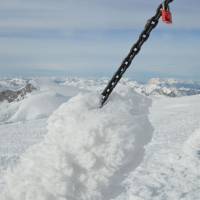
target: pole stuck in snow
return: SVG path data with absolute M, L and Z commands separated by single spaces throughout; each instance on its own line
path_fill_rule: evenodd
M 164 2 L 159 5 L 154 16 L 148 20 L 146 24 L 144 29 L 140 35 L 138 40 L 137 41 L 132 47 L 129 53 L 126 58 L 125 58 L 116 72 L 113 76 L 104 90 L 101 94 L 100 107 L 104 107 L 103 106 L 113 90 L 119 81 L 122 77 L 122 76 L 131 64 L 136 55 L 138 54 L 141 48 L 145 41 L 149 38 L 150 34 L 152 31 L 157 25 L 161 16 L 164 23 L 171 24 L 172 22 L 172 16 L 170 11 L 169 4 L 175 0 L 164 0 Z

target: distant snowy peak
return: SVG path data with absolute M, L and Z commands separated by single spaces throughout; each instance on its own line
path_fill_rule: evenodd
M 20 78 L 2 78 L 4 79 L 0 79 L 0 92 L 7 90 L 10 90 L 15 91 L 19 90 L 23 88 L 28 84 L 33 84 L 31 85 L 35 86 L 35 84 L 33 80 Z
M 54 90 L 59 90 L 62 94 L 66 89 L 69 93 L 69 88 L 72 89 L 71 93 L 76 93 L 76 95 L 78 91 L 97 91 L 100 93 L 105 87 L 110 79 L 105 78 L 93 79 L 95 78 L 88 79 L 90 78 L 66 77 L 61 78 L 57 77 L 46 78 L 48 77 L 35 77 L 37 78 L 29 79 L 17 78 L 11 79 L 0 79 L 0 92 L 9 90 L 17 92 L 17 91 L 21 91 L 30 83 L 34 89 L 35 87 L 39 91 L 48 91 L 49 89 Z M 121 87 L 119 86 L 122 85 L 133 88 L 137 92 L 144 95 L 149 96 L 164 96 L 173 97 L 188 96 L 200 94 L 200 82 L 191 81 L 187 81 L 172 79 L 166 79 L 154 78 L 150 79 L 147 84 L 142 84 L 132 80 L 123 77 L 117 87 Z M 10 98 L 13 99 L 13 97 Z M 72 96 L 74 95 L 69 95 Z
M 9 103 L 14 101 L 18 101 L 24 98 L 27 94 L 32 92 L 32 91 L 36 90 L 36 88 L 34 82 L 30 80 L 18 79 L 2 79 L 4 80 L 0 80 L 0 102 L 6 101 L 10 102 Z
M 163 87 L 164 86 L 168 86 L 181 88 L 181 87 L 185 88 L 196 89 L 200 89 L 200 83 L 199 81 L 195 81 L 189 80 L 191 81 L 187 80 L 189 81 L 183 80 L 178 80 L 170 78 L 170 79 L 153 78 L 148 81 L 149 86 L 150 85 L 158 85 Z
M 172 79 L 166 79 L 152 78 L 147 84 L 142 86 L 142 93 L 146 94 L 147 95 L 161 95 L 173 97 L 186 96 L 188 96 L 200 94 L 200 84 L 199 82 L 189 81 L 183 81 Z
M 129 86 L 135 90 L 136 92 L 141 93 L 147 96 L 151 96 L 160 95 L 172 97 L 187 96 L 193 95 L 200 94 L 200 84 L 199 82 L 189 81 L 185 81 L 173 79 L 164 79 L 156 78 L 150 79 L 150 81 L 146 84 L 140 84 L 135 81 L 124 78 L 122 78 L 119 84 L 120 85 L 125 85 Z M 60 83 L 61 85 L 65 85 L 77 87 L 81 89 L 85 89 L 91 91 L 99 91 L 103 89 L 106 85 L 108 83 L 108 79 L 103 78 L 101 79 L 93 79 L 73 78 L 67 78 L 61 82 Z

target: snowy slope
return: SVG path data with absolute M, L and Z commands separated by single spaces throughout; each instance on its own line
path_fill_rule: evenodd
M 200 196 L 200 96 L 191 96 L 193 97 L 172 98 L 174 99 L 168 98 L 154 99 L 152 107 L 150 111 L 150 119 L 155 129 L 151 143 L 147 147 L 145 157 L 141 165 L 132 173 L 129 176 L 124 183 L 127 188 L 127 192 L 123 193 L 117 200 L 130 200 L 134 199 L 139 200 L 169 200 L 173 199 L 180 200 L 199 200 Z
M 128 172 L 134 170 L 139 164 L 143 157 L 144 151 L 144 146 L 151 139 L 152 129 L 147 117 L 150 100 L 136 93 L 131 89 L 127 89 L 123 88 L 123 93 L 113 95 L 111 100 L 103 109 L 99 109 L 99 96 L 94 94 L 81 94 L 73 98 L 59 108 L 50 118 L 48 122 L 48 132 L 44 140 L 40 144 L 32 146 L 22 156 L 19 163 L 14 170 L 7 172 L 4 178 L 5 184 L 1 199 L 19 200 L 36 199 L 48 200 L 61 199 L 78 199 L 82 200 L 97 199 L 109 199 L 118 195 L 123 188 L 118 183 L 122 181 Z
M 69 85 L 63 86 L 57 83 L 54 78 L 35 78 L 34 80 L 18 79 L 17 84 L 15 79 L 11 79 L 7 80 L 7 79 L 0 81 L 0 82 L 5 82 L 6 87 L 10 90 L 13 90 L 13 82 L 15 83 L 14 85 L 21 86 L 27 82 L 31 82 L 37 90 L 31 93 L 26 95 L 25 98 L 20 100 L 21 101 L 16 101 L 9 103 L 6 101 L 0 103 L 0 124 L 15 122 L 22 121 L 32 120 L 41 118 L 45 118 L 49 117 L 54 110 L 58 108 L 58 106 L 65 102 L 70 98 L 74 96 L 80 92 L 85 90 L 84 89 L 80 89 Z

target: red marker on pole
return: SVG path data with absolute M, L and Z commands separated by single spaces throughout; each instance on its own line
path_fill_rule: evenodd
M 163 6 L 161 11 L 162 13 L 162 21 L 167 24 L 172 24 L 172 16 L 169 5 L 168 4 L 167 8 L 163 2 Z

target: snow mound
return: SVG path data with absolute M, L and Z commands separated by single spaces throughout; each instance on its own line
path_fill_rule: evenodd
M 59 94 L 52 92 L 45 92 L 41 93 L 38 93 L 33 95 L 27 96 L 29 97 L 25 99 L 18 103 L 17 101 L 16 105 L 17 103 L 17 110 L 9 120 L 9 122 L 13 122 L 30 120 L 42 118 L 49 116 L 58 106 L 67 100 L 67 98 Z
M 143 158 L 144 149 L 144 145 L 150 141 L 153 131 L 147 115 L 151 101 L 145 97 L 135 93 L 132 89 L 128 89 L 121 94 L 113 94 L 109 102 L 101 109 L 98 108 L 99 100 L 99 96 L 91 93 L 87 94 L 80 94 L 74 97 L 64 104 L 60 106 L 48 120 L 48 133 L 42 143 L 33 146 L 23 154 L 19 163 L 14 170 L 8 170 L 4 178 L 5 182 L 4 190 L 1 195 L 1 200 L 84 200 L 99 200 L 112 199 L 119 195 L 124 189 L 121 183 L 130 171 L 137 167 Z

